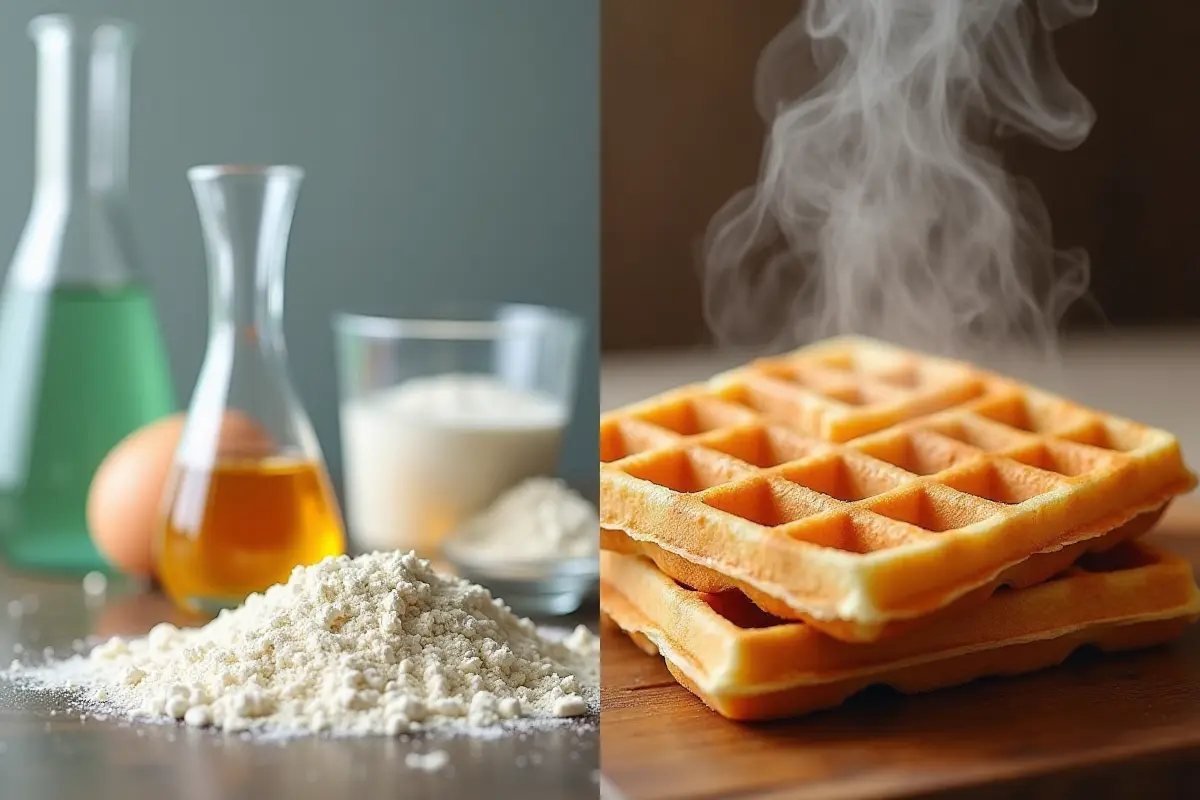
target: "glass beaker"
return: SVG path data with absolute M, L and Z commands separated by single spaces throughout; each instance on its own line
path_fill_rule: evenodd
M 155 548 L 157 571 L 167 595 L 186 609 L 209 612 L 240 604 L 247 595 L 286 580 L 295 566 L 312 564 L 345 551 L 340 515 L 315 433 L 288 376 L 282 318 L 284 269 L 294 205 L 303 174 L 298 167 L 201 166 L 188 171 L 201 221 L 208 257 L 210 296 L 210 323 L 208 345 L 163 500 L 163 516 Z
M 424 557 L 435 557 L 445 535 L 523 479 L 556 473 L 563 435 L 570 418 L 583 333 L 582 321 L 565 312 L 540 306 L 512 304 L 466 319 L 401 319 L 340 315 L 335 320 L 345 498 L 351 540 L 358 550 L 415 550 Z
M 31 211 L 11 263 L 0 302 L 0 550 L 15 567 L 79 573 L 108 568 L 91 543 L 86 526 L 86 498 L 92 475 L 109 450 L 130 432 L 175 410 L 176 404 L 167 355 L 150 292 L 141 279 L 127 215 L 128 116 L 132 31 L 120 21 L 86 22 L 59 14 L 35 18 L 28 27 L 38 54 L 36 169 Z

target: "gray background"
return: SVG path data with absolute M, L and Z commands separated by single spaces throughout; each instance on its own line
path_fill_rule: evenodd
M 209 0 L 201 1 L 0 0 L 0 271 L 5 270 L 27 215 L 33 182 L 35 50 L 24 29 L 30 17 L 50 11 L 111 13 L 136 23 L 140 36 L 134 52 L 131 167 L 132 209 L 149 282 L 156 294 L 182 404 L 190 395 L 203 355 L 207 325 L 206 275 L 198 218 L 183 172 L 194 163 L 296 163 L 307 169 L 293 228 L 286 285 L 286 324 L 292 372 L 336 477 L 341 474 L 330 314 L 343 310 L 390 315 L 417 312 L 434 303 L 520 301 L 557 305 L 585 317 L 589 326 L 574 423 L 567 440 L 563 472 L 577 480 L 595 480 L 598 406 L 598 0 L 352 0 Z

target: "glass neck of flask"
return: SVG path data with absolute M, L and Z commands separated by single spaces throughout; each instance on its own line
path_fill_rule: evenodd
M 35 18 L 29 25 L 29 34 L 37 46 L 38 68 L 36 166 L 36 193 L 65 201 L 75 195 L 94 194 L 123 197 L 128 187 L 130 73 L 133 33 L 130 25 L 116 20 L 89 22 L 63 15 L 48 15 Z
M 283 326 L 283 286 L 287 247 L 296 197 L 302 177 L 300 168 L 281 166 L 255 167 L 205 166 L 189 170 L 209 260 L 210 288 L 210 341 L 234 343 L 235 347 L 255 346 L 261 350 L 281 353 L 284 349 Z

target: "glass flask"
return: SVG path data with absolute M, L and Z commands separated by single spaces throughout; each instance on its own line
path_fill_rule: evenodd
M 208 255 L 210 297 L 208 346 L 167 484 L 155 550 L 157 573 L 168 596 L 185 609 L 209 613 L 240 604 L 248 595 L 287 579 L 293 568 L 344 552 L 345 544 L 340 514 L 315 433 L 288 376 L 282 317 L 284 268 L 294 205 L 303 174 L 296 166 L 201 166 L 189 171 Z
M 0 550 L 13 567 L 75 573 L 108 568 L 89 540 L 86 523 L 86 498 L 92 475 L 109 450 L 131 431 L 176 410 L 169 364 L 150 291 L 140 277 L 127 210 L 128 117 L 132 30 L 119 21 L 86 22 L 59 14 L 34 18 L 28 30 L 37 47 L 38 69 L 35 182 L 30 214 L 14 254 L 0 300 Z

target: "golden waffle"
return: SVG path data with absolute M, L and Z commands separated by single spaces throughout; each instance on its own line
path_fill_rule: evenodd
M 1103 554 L 1091 554 L 1057 578 L 1025 589 L 1000 591 L 980 605 L 903 636 L 869 644 L 851 644 L 838 641 L 805 624 L 780 620 L 764 613 L 739 593 L 705 594 L 683 588 L 644 558 L 607 552 L 601 553 L 601 604 L 604 614 L 650 654 L 661 654 L 674 677 L 719 714 L 737 720 L 780 718 L 835 706 L 868 686 L 884 684 L 910 694 L 961 684 L 983 676 L 1020 674 L 1058 664 L 1080 646 L 1091 645 L 1110 651 L 1149 646 L 1176 638 L 1200 613 L 1200 597 L 1188 561 L 1141 542 L 1131 542 Z
M 1001 579 L 1005 571 L 1036 553 L 1051 551 L 1106 534 L 1196 485 L 1172 434 L 1109 415 L 955 361 L 924 356 L 870 340 L 836 339 L 748 366 L 601 417 L 601 524 L 703 569 L 706 577 L 746 591 L 780 616 L 828 622 L 831 635 L 866 642 L 886 633 L 886 623 L 923 616 Z
M 827 634 L 846 642 L 867 642 L 902 634 L 914 627 L 935 621 L 942 616 L 983 602 L 1001 587 L 1023 588 L 1040 583 L 1063 572 L 1087 552 L 1104 552 L 1126 541 L 1136 539 L 1151 529 L 1161 517 L 1165 508 L 1140 515 L 1108 533 L 1051 551 L 1039 553 L 1006 569 L 992 581 L 960 597 L 947 606 L 918 618 L 898 620 L 877 624 L 854 623 L 841 620 L 821 620 L 797 613 L 786 605 L 740 581 L 733 580 L 710 569 L 692 563 L 650 542 L 633 539 L 623 532 L 600 529 L 601 549 L 632 555 L 640 555 L 652 560 L 660 570 L 684 585 L 699 592 L 714 593 L 737 589 L 770 615 L 805 622 Z

